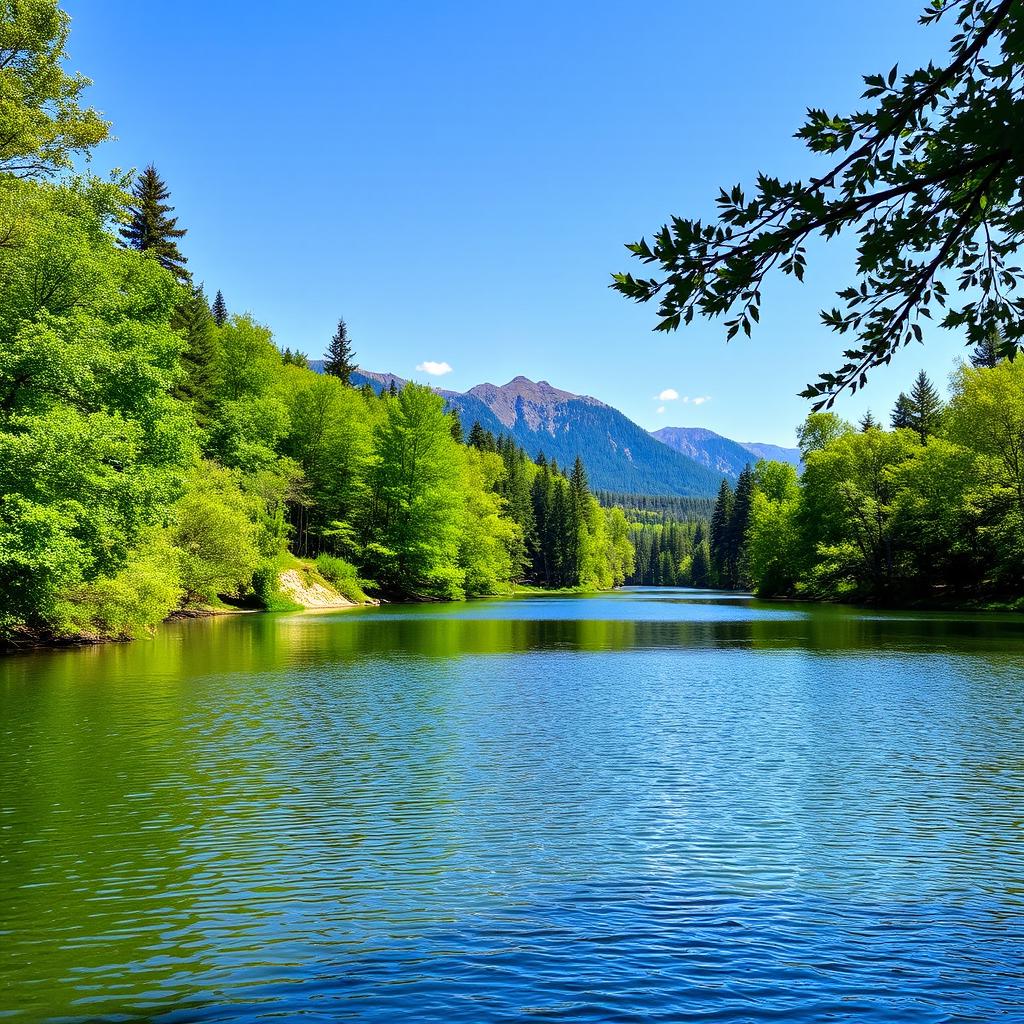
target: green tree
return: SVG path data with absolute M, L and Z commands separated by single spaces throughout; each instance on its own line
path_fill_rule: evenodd
M 806 461 L 811 452 L 823 449 L 836 439 L 852 432 L 852 425 L 830 412 L 812 412 L 797 430 L 798 444 L 802 459 Z
M 161 265 L 175 275 L 178 280 L 187 282 L 189 275 L 185 267 L 187 261 L 176 242 L 186 234 L 188 230 L 177 227 L 177 218 L 169 216 L 174 207 L 164 202 L 170 195 L 169 190 L 151 163 L 138 177 L 132 192 L 135 201 L 129 208 L 130 220 L 121 230 L 121 235 L 127 245 L 141 252 L 148 252 L 157 258 Z
M 357 369 L 354 352 L 348 334 L 347 325 L 343 319 L 339 319 L 337 327 L 329 345 L 324 364 L 324 372 L 338 378 L 345 384 L 350 384 L 352 372 Z
M 983 474 L 990 487 L 1000 492 L 1015 508 L 1017 514 L 1024 518 L 1024 359 L 1018 357 L 1011 360 L 1004 360 L 991 369 L 961 368 L 955 379 L 953 396 L 948 411 L 946 431 L 951 440 L 983 455 Z
M 194 477 L 188 490 L 174 510 L 175 522 L 171 532 L 174 544 L 180 554 L 181 582 L 189 600 L 207 603 L 214 601 L 221 595 L 239 595 L 251 585 L 253 574 L 261 560 L 252 502 L 247 499 L 241 488 L 238 475 L 207 463 Z
M 730 586 L 730 533 L 733 509 L 733 491 L 727 480 L 722 480 L 710 522 L 709 548 L 712 572 L 716 583 L 726 587 Z
M 80 74 L 69 75 L 63 68 L 69 57 L 65 49 L 71 20 L 55 0 L 0 0 L 0 173 L 23 178 L 38 178 L 72 167 L 74 156 L 87 153 L 108 136 L 109 124 L 93 109 L 80 106 L 82 93 L 91 82 Z
M 452 438 L 443 399 L 427 387 L 411 383 L 386 405 L 385 419 L 374 431 L 370 480 L 369 512 L 364 528 L 367 555 L 377 579 L 396 590 L 456 597 L 463 594 L 464 573 L 459 564 L 464 502 L 459 447 Z
M 710 588 L 713 584 L 713 573 L 710 554 L 707 541 L 695 547 L 692 558 L 690 574 L 690 582 L 693 587 L 701 589 Z
M 1024 333 L 1024 301 L 1012 257 L 1024 237 L 1023 151 L 1009 141 L 1024 136 L 1024 35 L 1020 0 L 946 0 L 929 4 L 921 20 L 925 25 L 952 18 L 956 24 L 948 62 L 900 73 L 866 75 L 865 108 L 847 116 L 812 108 L 799 135 L 811 151 L 831 157 L 833 162 L 809 181 L 786 181 L 762 172 L 749 199 L 741 186 L 719 192 L 717 223 L 676 217 L 653 236 L 628 246 L 637 258 L 660 269 L 660 276 L 637 279 L 630 273 L 614 275 L 613 287 L 639 302 L 659 298 L 659 330 L 672 330 L 700 315 L 710 318 L 725 314 L 727 337 L 749 332 L 759 318 L 763 282 L 774 269 L 803 280 L 807 247 L 814 236 L 830 239 L 849 228 L 858 231 L 856 282 L 838 293 L 843 306 L 821 313 L 824 323 L 841 335 L 851 333 L 857 338 L 837 371 L 824 374 L 802 394 L 828 405 L 842 389 L 863 386 L 869 369 L 888 362 L 901 345 L 924 338 L 920 321 L 935 308 L 945 309 L 944 328 L 965 328 L 970 344 L 978 344 L 1000 327 L 1005 342 L 1001 355 L 1011 355 Z M 953 277 L 958 285 L 954 299 L 943 282 Z
M 900 467 L 921 450 L 921 442 L 909 431 L 888 432 L 880 430 L 845 434 L 808 456 L 803 475 L 799 512 L 801 532 L 813 556 L 814 566 L 806 585 L 812 595 L 834 599 L 845 597 L 891 598 L 900 585 L 905 569 L 897 516 Z
M 910 418 L 909 426 L 916 431 L 923 442 L 938 431 L 942 419 L 943 403 L 938 393 L 930 381 L 926 373 L 922 369 L 917 376 L 909 398 Z
M 159 264 L 118 246 L 104 228 L 116 198 L 109 188 L 88 180 L 56 187 L 29 181 L 7 181 L 2 190 L 5 207 L 22 226 L 15 245 L 0 249 L 0 605 L 0 635 L 24 631 L 64 633 L 67 615 L 92 635 L 107 629 L 99 619 L 89 626 L 89 595 L 126 594 L 123 572 L 131 558 L 142 558 L 143 536 L 164 523 L 168 506 L 178 497 L 183 473 L 196 458 L 195 433 L 189 408 L 173 397 L 183 339 L 172 324 L 180 290 Z
M 749 573 L 746 562 L 747 546 L 747 537 L 750 525 L 751 509 L 754 490 L 754 474 L 749 464 L 739 475 L 733 498 L 727 537 L 727 572 L 728 586 L 736 588 L 749 586 Z
M 373 427 L 380 417 L 376 395 L 369 399 L 359 390 L 345 386 L 338 378 L 293 367 L 287 370 L 281 382 L 287 408 L 288 433 L 284 443 L 284 451 L 301 465 L 305 473 L 308 500 L 297 517 L 294 542 L 300 552 L 317 553 L 322 550 L 347 557 L 352 553 L 349 547 L 364 498 Z
M 890 418 L 890 423 L 893 429 L 913 429 L 914 417 L 914 411 L 912 401 L 905 393 L 901 392 L 894 405 Z
M 463 444 L 465 440 L 462 422 L 457 410 L 453 409 L 448 412 L 450 423 L 450 428 L 453 439 L 459 444 Z
M 975 368 L 993 368 L 999 361 L 999 353 L 1003 346 L 1003 339 L 998 329 L 984 336 L 974 347 L 970 355 L 971 365 Z
M 880 425 L 870 410 L 868 410 L 862 417 L 859 424 L 860 430 L 864 432 L 875 429 L 880 429 Z
M 176 310 L 174 323 L 184 336 L 185 343 L 181 358 L 182 375 L 174 395 L 192 404 L 198 425 L 207 429 L 215 414 L 219 384 L 220 352 L 214 323 L 202 287 L 198 286 L 187 291 L 179 302 Z
M 219 288 L 211 305 L 211 313 L 216 326 L 220 327 L 224 326 L 228 319 L 228 312 L 225 300 L 222 292 Z
M 762 460 L 755 469 L 755 488 L 752 496 L 747 551 L 747 562 L 752 587 L 762 596 L 776 596 L 793 594 L 800 579 L 803 565 L 801 538 L 798 523 L 799 487 L 795 468 L 788 464 Z
M 296 366 L 307 370 L 310 366 L 308 356 L 304 353 L 298 350 L 292 351 L 290 347 L 286 347 L 281 354 L 282 358 L 282 364 Z

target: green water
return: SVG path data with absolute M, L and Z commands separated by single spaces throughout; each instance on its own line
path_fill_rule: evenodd
M 313 614 L 237 616 L 167 625 L 152 641 L 0 658 L 0 1017 L 16 1020 L 517 1020 L 537 1015 L 576 1020 L 1022 1020 L 1024 1006 L 1024 618 L 903 614 L 768 604 L 707 592 L 629 590 L 601 597 L 552 597 Z

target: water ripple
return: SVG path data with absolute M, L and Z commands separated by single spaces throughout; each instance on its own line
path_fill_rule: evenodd
M 0 1020 L 27 1021 L 417 1020 L 422 1021 L 1016 1021 L 1024 1019 L 1024 727 L 1024 631 L 1018 618 L 882 615 L 802 606 L 766 607 L 732 595 L 635 592 L 594 599 L 538 599 L 336 615 L 256 616 L 168 627 L 153 643 L 0 660 Z

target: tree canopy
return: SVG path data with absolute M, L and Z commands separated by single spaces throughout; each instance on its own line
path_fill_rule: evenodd
M 57 6 L 57 0 L 0 0 L 0 173 L 25 178 L 40 178 L 71 167 L 73 156 L 88 152 L 107 137 L 110 125 L 93 109 L 80 106 L 81 95 L 91 81 L 80 74 L 68 74 L 62 66 L 68 57 L 65 48 L 71 18 Z
M 950 19 L 954 26 L 948 62 L 900 73 L 898 68 L 865 77 L 864 108 L 845 115 L 812 108 L 798 136 L 812 152 L 833 158 L 831 165 L 809 181 L 789 181 L 760 172 L 752 196 L 740 185 L 720 191 L 716 221 L 675 217 L 652 237 L 627 246 L 640 261 L 658 266 L 661 275 L 642 279 L 630 273 L 615 274 L 612 286 L 636 301 L 658 300 L 658 330 L 673 330 L 698 316 L 725 317 L 727 339 L 750 331 L 760 318 L 762 283 L 775 270 L 803 281 L 809 243 L 815 237 L 830 239 L 850 228 L 858 233 L 856 280 L 838 293 L 842 305 L 820 313 L 824 324 L 839 334 L 857 338 L 837 370 L 823 374 L 801 394 L 816 401 L 815 409 L 830 405 L 842 390 L 862 387 L 870 369 L 889 362 L 898 347 L 924 337 L 923 323 L 939 313 L 942 327 L 963 329 L 972 346 L 1000 334 L 1000 355 L 1011 356 L 1024 336 L 1024 298 L 1017 292 L 1021 271 L 1012 261 L 1024 235 L 1024 5 L 1020 0 L 933 0 L 919 19 L 924 26 Z

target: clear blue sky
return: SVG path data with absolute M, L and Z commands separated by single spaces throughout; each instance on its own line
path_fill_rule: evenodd
M 823 250 L 802 288 L 787 281 L 767 290 L 761 330 L 726 347 L 720 324 L 702 322 L 672 335 L 653 334 L 654 308 L 633 305 L 607 288 L 610 273 L 630 265 L 623 244 L 655 229 L 672 213 L 710 215 L 718 186 L 750 181 L 760 168 L 784 177 L 803 174 L 816 165 L 792 136 L 809 104 L 847 110 L 859 96 L 861 74 L 942 54 L 945 28 L 924 30 L 915 22 L 924 0 L 860 0 L 859 4 L 756 0 L 514 3 L 312 0 L 300 5 L 233 0 L 65 0 L 72 17 L 71 64 L 95 80 L 89 99 L 113 121 L 116 138 L 93 159 L 96 170 L 156 164 L 172 189 L 191 267 L 211 294 L 221 288 L 232 311 L 248 311 L 272 328 L 279 343 L 320 355 L 340 314 L 348 322 L 361 365 L 424 380 L 417 364 L 446 361 L 454 370 L 435 382 L 460 391 L 485 380 L 500 384 L 519 373 L 615 404 L 643 426 L 703 425 L 738 439 L 788 443 L 809 406 L 795 395 L 818 371 L 835 368 L 842 346 L 818 324 L 817 312 L 846 281 L 849 247 Z M 958 339 L 936 329 L 872 377 L 865 395 L 842 399 L 839 412 L 854 418 L 869 406 L 882 415 L 923 365 L 942 386 L 962 349 Z M 654 396 L 671 387 L 681 398 L 659 402 Z

